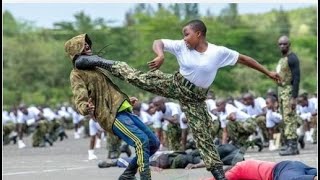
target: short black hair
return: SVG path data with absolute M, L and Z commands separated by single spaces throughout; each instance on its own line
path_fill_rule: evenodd
M 273 102 L 271 103 L 274 103 L 278 101 L 278 99 L 277 95 L 269 95 L 265 98 L 268 99 L 269 99 Z
M 203 35 L 204 36 L 206 36 L 207 29 L 206 26 L 203 21 L 199 20 L 193 20 L 189 21 L 188 24 L 187 22 L 185 26 L 186 26 L 190 25 L 192 29 L 196 31 L 200 31 Z

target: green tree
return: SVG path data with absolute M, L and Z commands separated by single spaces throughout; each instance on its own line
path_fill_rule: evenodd
M 238 11 L 237 4 L 235 3 L 230 3 L 227 7 L 221 10 L 218 20 L 219 18 L 220 22 L 222 22 L 228 25 L 229 27 L 234 28 L 239 26 L 240 22 L 240 20 L 238 16 Z
M 276 18 L 274 24 L 277 29 L 277 30 L 280 36 L 281 35 L 288 35 L 289 37 L 290 33 L 290 29 L 291 27 L 287 13 L 283 10 L 282 6 L 280 6 L 280 9 L 277 13 Z

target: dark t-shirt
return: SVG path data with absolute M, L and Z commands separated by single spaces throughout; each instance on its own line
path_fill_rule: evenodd
M 291 83 L 292 87 L 292 97 L 296 98 L 298 95 L 299 88 L 300 76 L 300 69 L 299 60 L 295 53 L 290 53 L 288 56 L 288 64 L 290 69 L 292 73 L 292 79 Z

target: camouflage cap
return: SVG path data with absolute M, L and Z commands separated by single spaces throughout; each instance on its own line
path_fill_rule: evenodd
M 80 55 L 82 52 L 85 46 L 85 44 L 86 40 L 89 45 L 91 48 L 92 43 L 88 35 L 86 34 L 80 34 L 68 40 L 65 44 L 65 51 L 69 56 L 71 59 L 72 61 L 76 55 Z

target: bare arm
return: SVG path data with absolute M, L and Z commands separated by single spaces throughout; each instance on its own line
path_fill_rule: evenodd
M 149 68 L 153 70 L 159 69 L 162 64 L 164 61 L 164 45 L 162 41 L 160 40 L 155 40 L 153 44 L 153 50 L 157 56 L 157 57 L 152 60 L 153 61 L 148 62 Z
M 278 74 L 274 72 L 271 72 L 268 70 L 263 66 L 255 60 L 252 58 L 248 56 L 241 54 L 240 54 L 237 62 L 241 64 L 245 65 L 251 68 L 261 72 L 277 82 L 279 82 L 280 78 Z
M 171 123 L 174 124 L 178 124 L 179 123 L 178 118 L 178 117 L 179 116 L 175 115 L 174 116 L 167 118 L 164 119 L 167 120 Z
M 227 128 L 223 128 L 222 137 L 222 144 L 227 144 L 228 140 L 227 142 L 228 138 L 228 135 Z
M 164 45 L 162 41 L 160 40 L 155 40 L 153 43 L 153 50 L 157 56 L 164 57 Z

